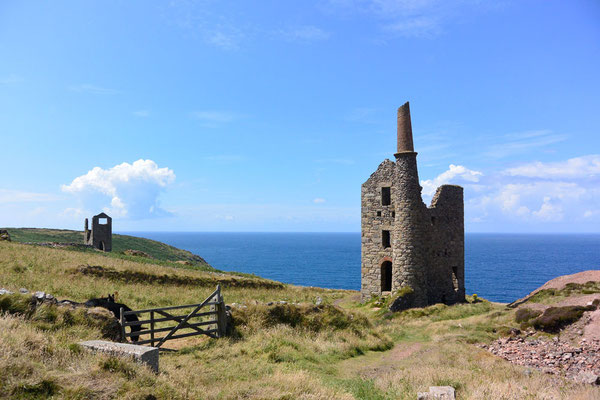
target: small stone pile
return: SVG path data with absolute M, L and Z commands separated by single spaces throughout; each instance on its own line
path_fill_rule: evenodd
M 581 339 L 579 346 L 574 346 L 561 341 L 556 337 L 551 341 L 539 339 L 529 338 L 530 332 L 526 337 L 516 336 L 498 339 L 488 346 L 484 345 L 479 346 L 513 363 L 537 369 L 545 373 L 563 375 L 578 382 L 600 385 L 600 341 Z
M 8 230 L 0 230 L 0 240 L 11 241 L 11 238 L 9 233 Z

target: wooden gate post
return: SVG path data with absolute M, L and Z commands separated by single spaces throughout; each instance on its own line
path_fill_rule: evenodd
M 123 342 L 127 342 L 127 339 L 125 335 L 125 326 L 124 309 L 122 306 L 120 309 L 120 317 L 121 335 L 122 335 L 121 340 Z
M 226 336 L 227 324 L 227 320 L 225 304 L 224 299 L 221 293 L 220 286 L 219 284 L 217 287 L 217 317 L 218 325 L 217 323 L 218 335 L 219 338 Z

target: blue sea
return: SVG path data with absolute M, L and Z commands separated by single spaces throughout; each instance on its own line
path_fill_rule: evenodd
M 217 269 L 249 273 L 283 282 L 307 286 L 360 290 L 360 233 L 185 233 L 163 232 L 127 232 L 130 234 L 160 241 L 189 251 L 200 256 Z M 466 291 L 493 301 L 510 302 L 524 296 L 547 281 L 558 276 L 593 269 L 600 269 L 600 234 L 466 234 L 465 247 Z

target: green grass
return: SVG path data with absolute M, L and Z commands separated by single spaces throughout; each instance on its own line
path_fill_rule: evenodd
M 542 289 L 526 300 L 526 302 L 534 303 L 551 304 L 571 296 L 578 295 L 595 294 L 600 292 L 600 282 L 589 281 L 584 284 L 572 283 L 568 283 L 563 289 Z
M 165 264 L 161 262 L 171 263 L 178 261 L 186 261 L 192 264 L 192 267 L 209 267 L 208 263 L 199 256 L 187 251 L 154 240 L 126 235 L 113 234 L 112 247 L 112 251 L 108 253 L 103 253 L 105 256 L 131 260 L 143 263 L 154 263 Z M 11 241 L 18 243 L 44 243 L 48 242 L 67 243 L 79 243 L 83 244 L 83 231 L 33 228 L 1 228 L 7 229 L 11 237 Z M 123 254 L 127 250 L 139 250 L 149 255 L 153 259 L 148 259 L 142 256 L 134 256 Z M 74 250 L 97 253 L 97 251 L 89 249 L 72 248 Z
M 140 399 L 412 399 L 432 385 L 452 385 L 461 399 L 500 398 L 594 398 L 600 396 L 600 388 L 579 386 L 563 379 L 542 374 L 524 375 L 522 367 L 511 364 L 471 344 L 491 341 L 507 332 L 514 324 L 515 311 L 499 304 L 482 301 L 451 306 L 439 305 L 389 315 L 384 310 L 374 311 L 371 305 L 358 305 L 355 292 L 288 285 L 247 275 L 224 274 L 145 257 L 112 256 L 96 251 L 80 251 L 74 248 L 52 248 L 0 242 L 0 286 L 16 292 L 21 287 L 49 292 L 59 298 L 80 301 L 118 291 L 120 301 L 135 309 L 197 303 L 202 300 L 220 283 L 227 304 L 238 303 L 230 309 L 235 326 L 232 336 L 220 340 L 199 336 L 168 342 L 170 347 L 179 351 L 161 353 L 159 375 L 131 361 L 85 351 L 77 343 L 109 336 L 114 319 L 83 309 L 45 305 L 32 308 L 31 297 L 18 294 L 0 297 L 0 398 Z

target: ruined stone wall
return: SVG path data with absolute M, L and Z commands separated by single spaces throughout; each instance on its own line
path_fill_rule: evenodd
M 413 147 L 409 102 L 398 109 L 398 151 L 395 155 L 396 163 L 386 159 L 361 187 L 361 225 L 362 229 L 361 244 L 361 292 L 363 302 L 373 295 L 381 295 L 383 290 L 394 292 L 408 285 L 414 290 L 409 299 L 403 299 L 407 306 L 420 307 L 441 302 L 450 304 L 464 300 L 464 217 L 463 190 L 460 186 L 444 185 L 437 190 L 430 209 L 423 203 L 417 168 L 416 154 Z M 382 204 L 382 188 L 390 188 L 389 204 Z M 389 248 L 384 239 L 383 231 L 389 231 Z M 390 263 L 392 268 L 383 269 L 382 265 Z
M 394 198 L 395 164 L 387 158 L 361 187 L 361 289 L 362 301 L 367 300 L 373 295 L 381 295 L 381 266 L 384 261 L 392 261 L 392 247 L 384 248 L 382 244 L 382 230 L 393 231 L 395 209 Z M 391 187 L 391 204 L 387 206 L 382 205 L 381 187 Z M 390 239 L 393 244 L 394 240 L 392 236 Z
M 102 212 L 101 214 L 97 215 L 92 218 L 92 223 L 91 230 L 88 230 L 88 219 L 85 220 L 84 231 L 84 244 L 93 246 L 95 248 L 108 252 L 112 250 L 112 218 Z M 101 217 L 106 219 L 106 224 L 101 224 L 100 221 Z
M 427 278 L 428 284 L 429 304 L 442 303 L 449 304 L 464 301 L 465 292 L 464 279 L 464 215 L 463 188 L 455 185 L 443 185 L 437 189 L 429 209 L 432 234 L 430 256 L 430 265 Z
M 410 286 L 414 291 L 414 306 L 420 307 L 427 305 L 428 299 L 427 291 L 428 249 L 431 234 L 428 222 L 428 212 L 421 196 L 421 188 L 418 178 L 416 158 L 416 153 L 412 152 L 396 153 L 396 188 L 394 198 L 396 205 L 396 215 L 394 227 L 393 259 L 394 273 L 394 286 L 398 289 L 404 286 Z

